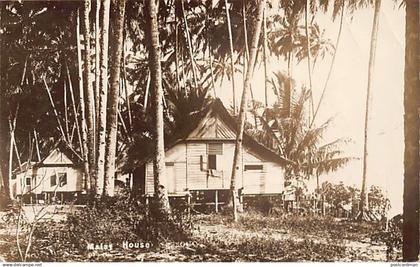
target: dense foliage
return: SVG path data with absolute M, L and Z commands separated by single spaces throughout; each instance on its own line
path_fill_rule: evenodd
M 354 206 L 359 204 L 360 198 L 360 191 L 357 187 L 353 186 L 346 186 L 342 182 L 335 184 L 327 181 L 322 184 L 319 193 L 325 197 L 325 201 L 330 204 L 332 208 L 337 209 L 347 205 L 350 206 L 351 210 L 359 210 Z M 368 205 L 369 211 L 379 215 L 379 217 L 383 217 L 387 215 L 387 213 L 391 207 L 390 205 L 390 201 L 380 187 L 372 185 L 368 192 Z
M 122 243 L 126 242 L 148 244 L 142 251 L 151 249 L 155 250 L 159 248 L 162 242 L 175 241 L 185 241 L 190 239 L 191 225 L 185 213 L 175 211 L 169 216 L 163 216 L 157 213 L 153 205 L 145 205 L 141 199 L 125 194 L 121 196 L 104 198 L 87 207 L 68 215 L 67 219 L 61 222 L 48 221 L 39 223 L 34 232 L 33 250 L 29 254 L 28 260 L 39 261 L 65 261 L 80 257 L 79 259 L 89 260 L 90 257 L 96 257 L 101 250 L 89 250 L 88 244 L 114 244 L 111 253 L 123 250 Z

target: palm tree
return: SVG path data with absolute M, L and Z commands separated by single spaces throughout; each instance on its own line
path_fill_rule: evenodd
M 167 110 L 167 115 L 165 119 L 165 136 L 167 141 L 171 142 L 183 137 L 187 132 L 191 131 L 198 119 L 202 118 L 202 113 L 207 111 L 207 108 L 211 102 L 211 98 L 209 96 L 211 86 L 188 91 L 186 94 L 184 92 L 172 89 L 165 81 L 163 86 L 169 90 L 166 90 Z
M 232 76 L 231 74 L 232 93 L 232 97 L 234 114 L 236 114 L 237 110 L 236 103 L 235 82 L 234 73 L 235 73 L 234 60 L 234 49 L 233 44 L 232 29 L 230 15 L 229 13 L 228 0 L 224 0 L 225 4 L 227 23 L 228 31 L 229 35 L 230 55 L 230 60 L 231 70 Z
M 99 106 L 99 102 L 100 80 L 100 14 L 101 0 L 96 0 L 95 13 L 95 93 L 95 119 L 95 130 L 96 134 L 95 141 L 95 150 L 97 150 L 97 136 L 98 138 L 97 132 L 98 128 L 97 126 Z M 95 165 L 97 161 L 96 156 L 95 154 Z
M 285 175 L 287 180 L 293 179 L 297 177 L 309 178 L 314 175 L 317 177 L 317 184 L 319 185 L 319 176 L 334 171 L 348 163 L 353 158 L 343 156 L 343 151 L 339 148 L 345 143 L 345 139 L 338 139 L 322 145 L 323 138 L 323 134 L 329 125 L 330 120 L 317 127 L 310 127 L 305 114 L 305 107 L 310 99 L 310 91 L 304 89 L 292 96 L 291 101 L 287 96 L 287 90 L 284 85 L 295 83 L 292 80 L 280 72 L 275 74 L 276 80 L 271 81 L 274 91 L 280 94 L 276 103 L 272 108 L 266 108 L 264 114 L 258 118 L 262 125 L 261 129 L 253 131 L 253 135 L 263 144 L 279 154 L 295 163 L 287 167 Z M 290 116 L 287 110 L 290 106 Z M 285 103 L 290 100 L 292 103 Z
M 306 44 L 307 52 L 308 50 L 307 57 L 307 65 L 309 84 L 309 89 L 311 93 L 310 100 L 311 108 L 310 112 L 312 112 L 312 117 L 314 114 L 313 91 L 312 82 L 311 58 L 311 52 L 310 54 L 311 48 L 311 41 L 309 33 L 309 18 L 310 0 L 306 0 L 305 11 L 305 26 Z
M 257 11 L 257 19 L 254 34 L 252 38 L 249 61 L 248 62 L 247 72 L 243 89 L 240 109 L 239 114 L 239 121 L 240 121 L 237 133 L 234 154 L 230 188 L 231 194 L 230 201 L 233 207 L 233 213 L 234 221 L 238 221 L 237 208 L 236 176 L 240 168 L 239 164 L 241 160 L 239 160 L 242 150 L 242 140 L 244 132 L 245 126 L 245 118 L 248 102 L 248 92 L 250 87 L 253 71 L 253 67 L 256 59 L 257 47 L 260 35 L 263 17 L 263 13 L 265 5 L 265 0 L 260 0 Z
M 265 107 L 269 106 L 268 105 L 268 85 L 269 81 L 268 72 L 268 68 L 267 63 L 268 57 L 267 28 L 267 9 L 266 7 L 264 11 L 263 24 L 263 52 L 264 72 L 265 81 L 264 79 L 265 102 Z
M 418 131 L 419 127 L 419 122 L 418 111 L 420 95 L 418 91 L 420 87 L 420 80 L 418 74 L 420 67 L 420 63 L 419 56 L 420 52 L 419 39 L 420 18 L 419 16 L 420 12 L 419 1 L 406 1 L 406 26 L 405 69 L 404 100 L 404 130 L 405 140 L 404 163 L 404 189 L 403 212 L 403 261 L 417 261 L 419 249 L 419 135 Z
M 298 40 L 300 40 L 302 35 L 300 29 L 299 25 L 298 14 L 299 14 L 295 8 L 297 4 L 293 3 L 292 5 L 286 4 L 283 6 L 285 14 L 285 17 L 274 16 L 273 30 L 269 36 L 271 42 L 269 43 L 272 53 L 278 57 L 284 57 L 287 63 L 287 75 L 292 78 L 292 70 L 294 55 L 299 49 L 299 45 Z M 285 102 L 286 105 L 290 103 L 291 96 L 291 92 L 288 90 L 285 91 L 285 97 L 290 100 Z M 290 115 L 290 106 L 285 106 L 287 114 Z M 292 88 L 292 84 L 286 84 L 287 89 Z
M 123 31 L 125 7 L 125 0 L 119 0 L 114 2 L 117 7 L 115 10 L 115 19 L 113 20 L 114 28 L 113 26 L 112 42 L 113 48 L 111 52 L 110 83 L 110 90 L 108 93 L 108 100 L 106 134 L 106 147 L 105 162 L 104 185 L 104 194 L 111 196 L 114 194 L 114 186 L 115 164 L 116 158 L 117 136 L 117 129 L 118 117 L 117 117 L 120 92 L 120 74 L 123 43 Z
M 84 163 L 85 184 L 85 188 L 90 192 L 91 184 L 89 167 L 88 152 L 88 146 L 87 144 L 88 140 L 87 134 L 86 111 L 85 106 L 86 106 L 84 89 L 83 82 L 82 57 L 81 54 L 80 31 L 80 7 L 77 11 L 76 26 L 77 53 L 78 74 L 79 100 L 80 109 L 81 127 L 82 142 L 81 153 Z M 59 128 L 62 129 L 62 127 Z
M 151 74 L 151 86 L 153 90 L 153 99 L 155 126 L 155 146 L 154 171 L 155 199 L 159 206 L 160 210 L 166 214 L 170 212 L 169 203 L 165 180 L 165 161 L 164 138 L 163 102 L 163 96 L 162 78 L 160 58 L 159 37 L 159 33 L 157 13 L 158 10 L 156 0 L 147 0 L 148 16 L 148 26 L 149 30 L 148 32 L 150 40 L 149 47 L 149 66 Z
M 377 38 L 379 26 L 379 20 L 381 0 L 375 0 L 374 16 L 372 29 L 371 40 L 370 54 L 369 58 L 368 75 L 367 94 L 366 98 L 365 111 L 364 134 L 364 143 L 363 166 L 362 183 L 360 203 L 359 208 L 360 210 L 359 219 L 363 219 L 366 207 L 366 189 L 367 163 L 368 151 L 367 147 L 368 143 L 368 127 L 371 93 L 373 81 L 373 73 L 375 65 L 376 48 Z
M 98 121 L 97 167 L 96 174 L 97 175 L 96 192 L 99 196 L 103 194 L 104 184 L 105 164 L 106 140 L 106 119 L 107 114 L 106 110 L 107 106 L 108 84 L 108 44 L 109 38 L 108 34 L 109 30 L 110 0 L 101 0 L 100 18 L 101 16 L 100 25 L 101 29 L 100 34 L 100 83 Z
M 85 103 L 87 131 L 87 152 L 89 167 L 91 183 L 91 189 L 94 188 L 94 168 L 96 160 L 95 159 L 95 138 L 96 140 L 95 131 L 95 106 L 94 99 L 95 99 L 90 72 L 91 72 L 91 60 L 90 37 L 90 26 L 89 15 L 91 7 L 91 0 L 84 0 L 83 5 L 83 12 L 82 25 L 83 33 L 85 41 L 84 45 L 83 62 L 84 60 L 83 78 L 83 82 L 84 94 L 86 97 Z

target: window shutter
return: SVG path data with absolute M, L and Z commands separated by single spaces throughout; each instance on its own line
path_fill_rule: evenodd
M 60 187 L 62 187 L 67 184 L 67 173 L 59 173 L 58 176 L 59 176 L 59 180 L 58 182 Z
M 201 155 L 200 156 L 200 170 L 202 171 L 206 171 L 207 169 L 207 156 Z
M 56 179 L 56 175 L 52 175 L 50 178 L 50 184 L 51 188 L 52 186 L 56 186 L 57 182 Z
M 223 143 L 209 143 L 207 147 L 208 149 L 208 151 L 207 151 L 209 155 L 223 155 Z

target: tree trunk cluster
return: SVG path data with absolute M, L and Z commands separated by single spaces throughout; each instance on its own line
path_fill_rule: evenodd
M 82 14 L 81 26 L 83 35 L 83 56 L 81 49 L 80 26 L 77 22 L 76 37 L 77 35 L 79 82 L 80 110 L 81 154 L 83 158 L 87 191 L 92 195 L 98 196 L 103 195 L 112 196 L 114 192 L 114 184 L 117 141 L 118 111 L 122 59 L 125 0 L 99 0 L 95 0 L 95 22 L 90 23 L 91 0 L 84 0 L 76 20 L 80 21 L 79 14 Z M 94 39 L 95 43 L 95 69 L 93 72 L 91 58 L 92 54 L 91 43 L 91 24 L 95 25 Z M 111 16 L 110 12 L 116 12 Z M 113 26 L 111 31 L 109 25 Z M 110 17 L 114 18 L 111 22 Z M 114 8 L 110 9 L 112 4 Z

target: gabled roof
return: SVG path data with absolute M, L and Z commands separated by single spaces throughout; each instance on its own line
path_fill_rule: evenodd
M 187 131 L 183 133 L 182 137 L 175 141 L 166 145 L 165 146 L 165 152 L 176 145 L 183 142 L 197 140 L 228 140 L 232 141 L 236 140 L 236 136 L 238 124 L 224 106 L 221 100 L 217 98 L 202 112 L 203 117 L 197 121 L 195 125 L 191 125 Z M 279 155 L 275 152 L 267 148 L 252 137 L 246 133 L 244 133 L 243 142 L 244 147 L 248 148 L 255 153 L 266 160 L 274 162 L 283 165 L 292 163 L 293 162 Z M 140 163 L 148 161 L 152 159 L 152 155 L 140 162 Z
M 14 174 L 18 174 L 24 172 L 25 172 L 32 168 L 36 163 L 35 161 L 26 161 L 21 164 L 21 165 L 14 169 L 12 173 Z
M 36 166 L 49 165 L 59 164 L 63 165 L 79 165 L 83 164 L 83 159 L 78 155 L 76 151 L 66 143 L 63 141 L 58 141 L 51 149 L 48 155 L 41 160 L 41 161 L 36 164 Z M 56 152 L 61 152 L 65 157 L 61 156 L 59 160 L 58 162 L 54 162 L 54 153 Z
M 51 166 L 57 165 L 66 166 L 75 166 L 77 167 L 83 165 L 83 159 L 70 147 L 66 143 L 62 141 L 57 141 L 50 150 L 49 154 L 40 161 L 38 162 L 33 161 L 29 162 L 24 162 L 21 167 L 16 168 L 12 173 L 17 174 L 25 172 L 34 167 Z M 59 162 L 51 162 L 55 152 L 59 151 L 64 155 Z
M 245 132 L 244 133 L 243 138 L 243 142 L 244 146 L 249 148 L 253 151 L 267 160 L 276 162 L 280 164 L 288 164 L 293 162 L 279 155 L 275 152 L 269 149 L 260 143 L 255 139 L 251 136 Z M 236 137 L 237 130 L 238 126 L 238 122 L 232 117 L 224 106 L 220 99 L 216 99 L 213 101 L 211 111 L 215 113 L 234 131 Z

